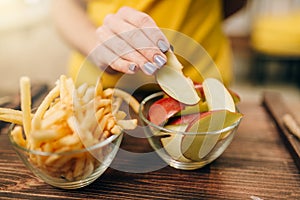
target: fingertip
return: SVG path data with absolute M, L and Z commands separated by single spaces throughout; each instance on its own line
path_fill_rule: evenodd
M 165 65 L 167 61 L 165 57 L 167 57 L 165 55 L 163 56 L 158 54 L 154 56 L 154 61 L 156 65 L 160 68 Z
M 149 75 L 153 75 L 156 71 L 158 68 L 157 66 L 150 62 L 148 62 L 143 65 L 143 70 L 145 74 Z
M 130 63 L 128 68 L 128 72 L 131 74 L 137 73 L 136 72 L 138 69 L 137 65 L 133 63 Z
M 161 52 L 165 53 L 166 52 L 169 50 L 169 45 L 163 40 L 159 40 L 157 43 L 157 45 Z

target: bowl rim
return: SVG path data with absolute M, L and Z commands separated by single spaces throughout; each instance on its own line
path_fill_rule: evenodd
M 16 124 L 13 123 L 9 126 L 8 131 L 8 136 L 11 144 L 15 147 L 19 149 L 28 153 L 43 156 L 53 156 L 51 155 L 63 156 L 80 153 L 88 152 L 105 146 L 114 141 L 119 137 L 122 137 L 123 133 L 122 131 L 120 134 L 114 134 L 102 141 L 91 146 L 83 148 L 84 149 L 78 149 L 69 151 L 61 152 L 49 152 L 34 150 L 23 147 L 16 143 L 12 136 L 11 132 L 16 125 Z
M 161 131 L 167 132 L 167 133 L 187 135 L 201 135 L 216 134 L 220 134 L 234 129 L 238 127 L 242 119 L 241 117 L 237 122 L 236 122 L 231 125 L 216 131 L 198 132 L 187 132 L 177 131 L 171 130 L 155 124 L 148 120 L 147 117 L 144 116 L 143 111 L 144 106 L 146 102 L 156 97 L 158 97 L 165 94 L 163 91 L 160 91 L 152 94 L 144 98 L 141 102 L 139 108 L 139 116 L 142 120 L 143 121 L 147 123 L 147 125 L 149 125 L 158 129 Z M 239 112 L 238 108 L 237 111 L 238 112 Z

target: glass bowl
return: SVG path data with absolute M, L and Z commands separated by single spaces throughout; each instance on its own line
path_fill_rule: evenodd
M 64 189 L 77 189 L 88 185 L 94 181 L 104 173 L 115 157 L 120 145 L 123 135 L 122 133 L 117 135 L 112 135 L 106 139 L 92 146 L 83 149 L 73 150 L 55 153 L 41 151 L 31 150 L 19 145 L 12 135 L 12 131 L 15 126 L 13 123 L 9 128 L 8 136 L 13 147 L 16 152 L 27 168 L 31 170 L 34 174 L 45 182 L 53 186 Z
M 158 92 L 148 96 L 140 103 L 139 116 L 142 122 L 143 128 L 150 144 L 157 154 L 169 165 L 177 169 L 188 170 L 192 170 L 200 168 L 210 163 L 219 157 L 229 145 L 234 137 L 235 134 L 242 119 L 240 119 L 231 125 L 219 130 L 207 132 L 187 132 L 169 129 L 162 126 L 159 126 L 153 123 L 148 120 L 148 112 L 150 105 L 164 96 L 164 92 Z

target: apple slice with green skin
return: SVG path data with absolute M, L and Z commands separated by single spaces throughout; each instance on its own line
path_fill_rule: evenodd
M 157 125 L 160 125 L 167 121 L 168 119 L 183 109 L 184 109 L 184 105 L 179 102 L 176 100 L 170 97 L 165 97 L 154 102 L 150 107 L 148 113 L 148 117 L 151 122 Z
M 236 111 L 235 104 L 231 95 L 223 84 L 218 80 L 214 78 L 208 78 L 203 81 L 203 89 L 205 97 L 206 103 L 207 101 L 209 111 L 215 111 L 220 110 L 224 112 L 210 112 L 212 113 L 208 119 L 210 121 L 204 120 L 200 120 L 192 126 L 188 128 L 188 131 L 195 132 L 204 131 L 213 131 L 222 129 L 226 123 L 233 122 L 231 121 L 227 121 L 226 113 L 224 111 L 225 110 L 231 111 L 233 114 Z M 183 149 L 182 150 L 187 157 L 194 160 L 199 160 L 207 155 L 211 151 L 218 141 L 220 135 L 216 134 L 209 135 L 205 135 L 189 136 L 185 137 L 182 143 L 182 148 L 187 148 L 187 150 Z M 206 119 L 207 117 L 202 118 Z M 207 130 L 205 130 L 207 126 Z
M 181 111 L 176 114 L 176 116 L 187 115 L 197 113 L 203 113 L 208 111 L 208 106 L 206 101 L 203 102 L 202 99 L 201 99 L 198 104 L 189 106 L 185 106 L 185 108 L 181 110 Z
M 240 96 L 234 91 L 230 89 L 228 89 L 228 90 L 232 97 L 235 104 L 238 104 L 241 100 Z
M 182 66 L 179 62 L 176 57 L 172 52 L 168 51 L 166 55 L 167 55 L 168 61 L 163 67 L 156 71 L 156 80 L 159 85 L 165 93 L 166 93 L 171 97 L 182 103 L 186 104 L 187 105 L 193 105 L 197 104 L 200 100 L 200 98 L 197 93 L 194 87 L 193 81 L 189 78 L 184 75 L 182 71 Z
M 214 78 L 208 78 L 203 81 L 203 88 L 205 96 L 208 106 L 209 110 L 221 110 L 225 109 L 234 112 L 236 111 L 235 104 L 231 95 L 225 86 L 218 80 Z
M 213 149 L 217 142 L 217 141 L 226 137 L 230 134 L 231 131 L 228 131 L 221 134 L 206 134 L 190 135 L 186 134 L 182 139 L 181 146 L 181 151 L 183 155 L 187 158 L 195 161 L 199 161 L 209 153 Z M 188 132 L 210 132 L 220 130 L 224 128 L 232 125 L 242 118 L 242 114 L 235 112 L 231 112 L 227 110 L 217 110 L 215 111 L 210 111 L 206 114 L 201 116 L 199 120 L 190 125 L 187 129 Z
M 188 124 L 178 124 L 174 125 L 168 125 L 163 128 L 165 128 L 174 131 L 174 133 L 167 133 L 170 134 L 169 137 L 162 137 L 161 140 L 162 145 L 165 150 L 170 156 L 173 159 L 182 162 L 190 162 L 192 161 L 184 157 L 181 151 L 181 143 L 183 136 L 183 134 L 177 133 L 175 132 L 184 132 L 188 126 Z

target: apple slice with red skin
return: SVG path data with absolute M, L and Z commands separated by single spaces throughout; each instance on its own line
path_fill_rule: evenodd
M 201 99 L 205 99 L 205 96 L 202 83 L 196 82 L 194 82 L 194 86 L 196 90 L 196 91 Z
M 151 122 L 157 125 L 160 125 L 167 121 L 169 118 L 173 116 L 177 113 L 183 109 L 184 109 L 185 105 L 170 97 L 166 97 L 161 99 L 160 99 L 153 103 L 150 107 L 148 113 L 148 117 Z
M 199 119 L 200 117 L 200 113 L 193 113 L 191 114 L 178 116 L 174 117 L 169 120 L 168 124 L 174 125 L 185 124 L 190 124 Z

